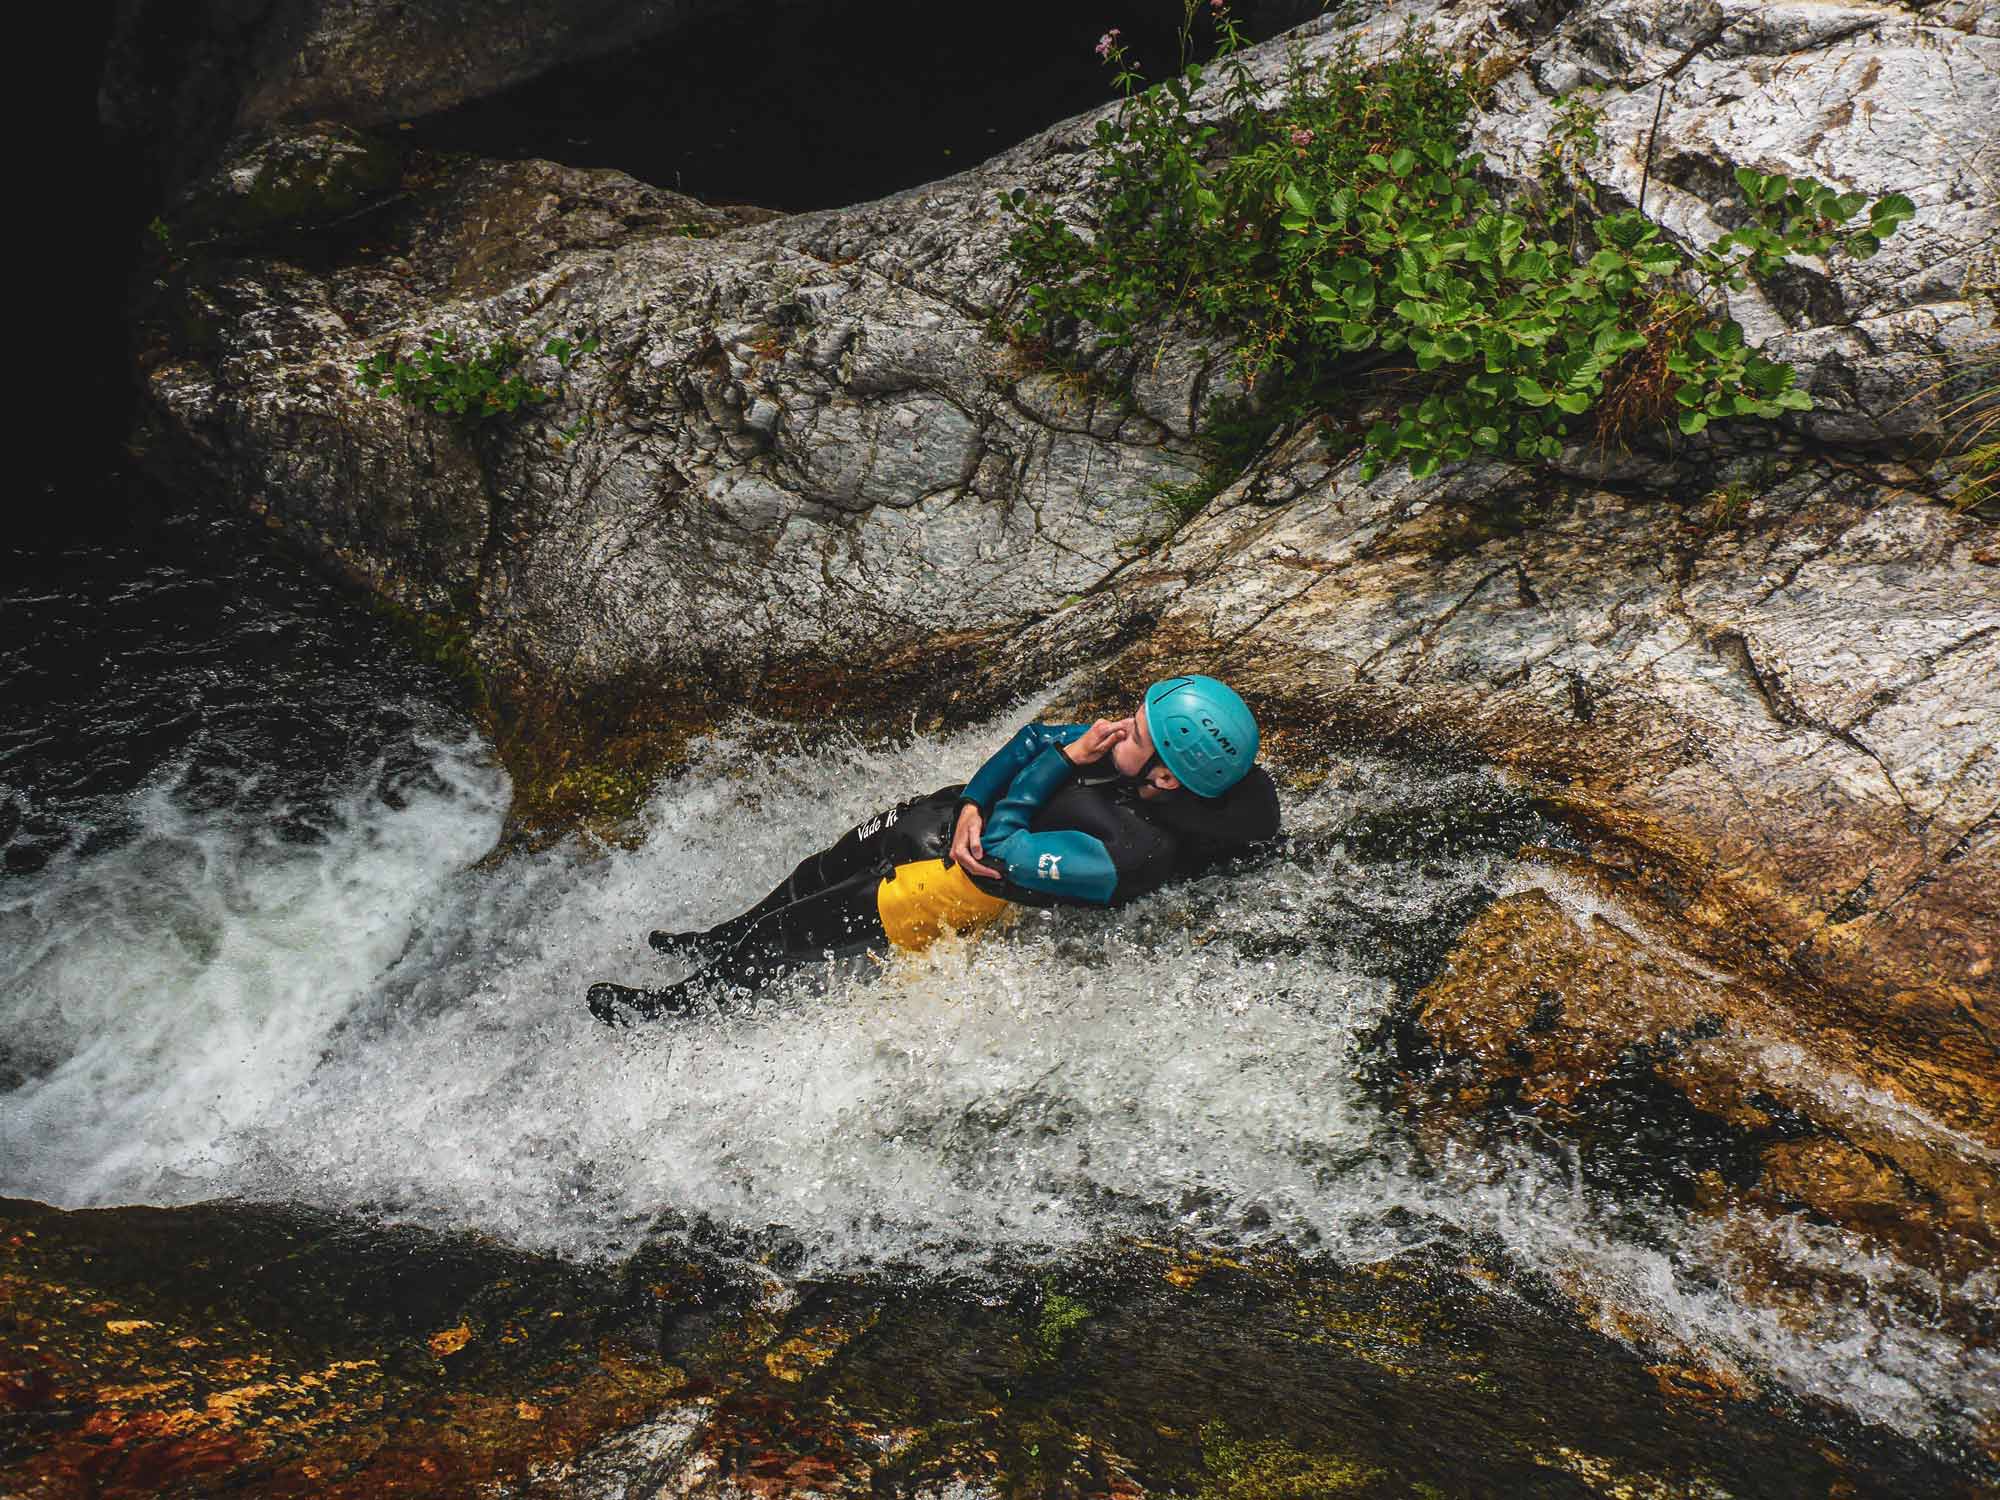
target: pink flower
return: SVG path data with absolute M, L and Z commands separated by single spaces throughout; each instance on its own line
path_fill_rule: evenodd
M 1218 14 L 1225 10 L 1227 5 L 1227 0 L 1210 0 L 1211 10 Z
M 1118 46 L 1118 39 L 1121 35 L 1120 28 L 1112 28 L 1102 36 L 1096 46 L 1095 51 L 1100 58 L 1108 58 Z
M 1303 127 L 1297 127 L 1290 132 L 1290 139 L 1295 146 L 1302 149 L 1312 144 L 1315 139 L 1315 134 L 1311 129 Z

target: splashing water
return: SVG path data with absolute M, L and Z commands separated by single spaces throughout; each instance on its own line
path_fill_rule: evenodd
M 1497 777 L 1357 760 L 1287 806 L 1290 848 L 1250 868 L 1217 872 L 1115 913 L 1032 911 L 1009 932 L 915 957 L 803 973 L 742 1011 L 612 1034 L 590 1021 L 579 995 L 594 977 L 647 982 L 680 972 L 645 947 L 647 928 L 702 926 L 742 908 L 810 851 L 894 799 L 963 778 L 1026 711 L 964 734 L 889 747 L 842 743 L 809 751 L 754 723 L 712 741 L 651 803 L 640 848 L 610 853 L 571 846 L 479 866 L 505 812 L 505 780 L 466 736 L 419 732 L 413 767 L 359 766 L 319 809 L 314 838 L 280 837 L 286 798 L 196 796 L 170 771 L 131 797 L 134 836 L 106 851 L 67 853 L 8 885 L 0 910 L 11 1090 L 0 1101 L 0 1189 L 74 1205 L 245 1196 L 486 1231 L 523 1246 L 584 1258 L 630 1252 L 664 1210 L 797 1234 L 813 1269 L 964 1269 L 997 1253 L 1033 1260 L 1137 1234 L 1233 1245 L 1274 1242 L 1365 1260 L 1441 1237 L 1470 1237 L 1638 1318 L 1657 1339 L 1830 1398 L 1910 1432 L 1956 1428 L 1990 1409 L 2000 1364 L 1905 1312 L 1842 1305 L 1816 1309 L 1812 1326 L 1732 1297 L 1728 1229 L 1646 1204 L 1604 1202 L 1548 1147 L 1420 1143 L 1357 1075 L 1397 988 L 1484 898 L 1538 879 L 1519 846 L 1553 835 Z M 1788 1254 L 1866 1278 L 1869 1252 L 1837 1235 L 1794 1233 Z

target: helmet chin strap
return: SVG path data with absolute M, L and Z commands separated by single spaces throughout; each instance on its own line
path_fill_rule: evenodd
M 1151 771 L 1156 767 L 1164 764 L 1156 750 L 1137 771 L 1128 775 L 1122 772 L 1118 773 L 1121 780 L 1137 785 L 1149 784 Z

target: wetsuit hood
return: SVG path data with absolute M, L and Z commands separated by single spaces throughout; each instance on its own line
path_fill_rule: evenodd
M 1254 767 L 1222 794 L 1210 797 L 1174 795 L 1146 800 L 1146 816 L 1179 835 L 1208 842 L 1249 845 L 1275 837 L 1280 828 L 1280 812 L 1276 786 L 1262 767 Z

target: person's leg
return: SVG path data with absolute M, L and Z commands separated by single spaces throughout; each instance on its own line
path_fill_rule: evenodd
M 635 989 L 607 984 L 593 985 L 586 999 L 593 1014 L 608 1024 L 628 1024 L 632 1020 L 687 1014 L 695 1005 L 699 993 L 716 985 L 754 991 L 785 972 L 830 956 L 844 956 L 888 946 L 879 913 L 877 895 L 880 878 L 871 866 L 864 866 L 844 880 L 796 900 L 781 903 L 755 916 L 756 910 L 723 925 L 734 930 L 733 940 L 708 967 L 686 980 L 658 989 Z M 727 1010 L 727 1002 L 718 993 L 717 1007 Z
M 685 932 L 653 931 L 648 942 L 658 951 L 669 953 L 702 950 L 733 950 L 771 916 L 870 871 L 882 876 L 896 864 L 917 856 L 906 851 L 914 831 L 906 825 L 913 819 L 929 824 L 933 805 L 955 810 L 958 785 L 924 796 L 907 800 L 847 831 L 832 845 L 802 860 L 788 877 L 748 910 L 705 930 Z

